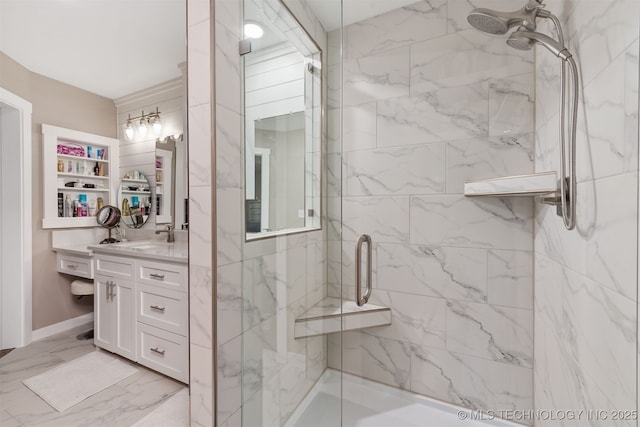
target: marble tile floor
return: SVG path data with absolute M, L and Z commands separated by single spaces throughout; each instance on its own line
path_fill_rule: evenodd
M 85 325 L 32 343 L 25 347 L 16 349 L 0 360 L 0 426 L 5 427 L 32 426 L 58 426 L 62 427 L 89 426 L 129 427 L 153 411 L 174 394 L 186 388 L 184 384 L 129 361 L 122 359 L 136 366 L 138 372 L 109 388 L 92 396 L 62 413 L 58 412 L 25 386 L 22 381 L 27 378 L 46 371 L 60 364 L 96 350 L 92 340 L 77 341 L 75 336 L 91 327 L 91 325 Z

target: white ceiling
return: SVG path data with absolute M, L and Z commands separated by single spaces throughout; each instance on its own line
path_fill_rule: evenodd
M 343 0 L 344 16 L 344 26 L 346 26 L 390 11 L 404 6 L 418 2 L 420 0 Z M 340 28 L 340 0 L 306 0 L 309 5 L 323 25 L 326 31 L 331 31 Z
M 178 65 L 186 60 L 186 0 L 0 0 L 0 50 L 30 70 L 109 98 L 114 99 L 168 80 L 180 76 Z

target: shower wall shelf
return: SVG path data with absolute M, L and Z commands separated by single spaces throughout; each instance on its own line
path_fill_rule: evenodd
M 490 196 L 497 197 L 528 197 L 539 196 L 556 192 L 558 188 L 557 172 L 543 172 L 538 173 L 470 181 L 466 181 L 464 187 L 464 195 L 468 197 Z
M 340 298 L 326 297 L 295 320 L 294 336 L 296 339 L 327 334 L 337 332 L 389 325 L 391 324 L 391 309 L 389 308 L 367 303 L 363 306 L 359 306 L 353 301 L 341 300 Z

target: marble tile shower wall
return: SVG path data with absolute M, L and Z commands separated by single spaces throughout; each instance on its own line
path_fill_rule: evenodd
M 226 427 L 252 426 L 277 427 L 285 422 L 327 366 L 326 337 L 317 337 L 293 340 L 294 319 L 326 296 L 326 230 L 245 243 L 242 224 L 244 195 L 242 172 L 242 130 L 244 117 L 241 108 L 241 59 L 237 52 L 240 38 L 242 0 L 215 0 L 215 99 L 217 228 L 217 425 Z M 326 46 L 326 32 L 302 0 L 285 0 L 288 6 L 320 46 Z M 274 10 L 264 9 L 265 16 L 273 16 Z M 268 8 L 267 2 L 257 2 L 257 7 Z
M 533 173 L 533 54 L 508 48 L 503 38 L 490 37 L 470 28 L 466 20 L 467 12 L 485 2 L 462 0 L 428 0 L 350 25 L 345 30 L 343 73 L 343 110 L 339 104 L 340 72 L 339 56 L 331 51 L 329 131 L 330 135 L 329 182 L 329 295 L 340 296 L 341 288 L 345 298 L 353 298 L 355 241 L 363 232 L 372 235 L 374 290 L 371 302 L 392 307 L 392 325 L 342 335 L 343 368 L 348 372 L 467 407 L 490 410 L 532 408 L 533 326 L 532 296 L 533 248 L 533 204 L 525 199 L 468 199 L 463 196 L 463 182 L 468 179 Z M 340 368 L 340 336 L 329 337 L 329 366 Z M 488 7 L 514 9 L 512 0 L 490 1 Z M 338 32 L 329 36 L 330 49 L 340 45 Z M 340 155 L 340 115 L 343 114 L 343 151 Z
M 536 208 L 535 255 L 535 408 L 540 409 L 558 409 L 637 410 L 637 369 L 638 157 L 638 67 L 640 2 L 633 0 L 591 0 L 569 1 L 550 0 L 546 6 L 560 15 L 571 50 L 577 59 L 581 77 L 581 98 L 577 134 L 578 214 L 576 231 L 566 231 L 553 209 L 540 206 Z M 537 171 L 554 170 L 558 165 L 559 65 L 555 57 L 539 47 L 536 56 L 536 124 L 535 160 Z M 575 425 L 569 422 L 541 420 L 536 425 Z M 615 422 L 606 425 L 637 425 L 634 418 Z M 582 425 L 602 425 L 603 421 L 582 419 Z

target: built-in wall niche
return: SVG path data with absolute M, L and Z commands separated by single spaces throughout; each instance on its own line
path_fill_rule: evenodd
M 42 128 L 43 138 L 43 189 L 44 201 L 43 228 L 97 227 L 96 217 L 97 211 L 104 205 L 113 204 L 115 191 L 118 184 L 119 141 L 117 139 L 44 124 Z

